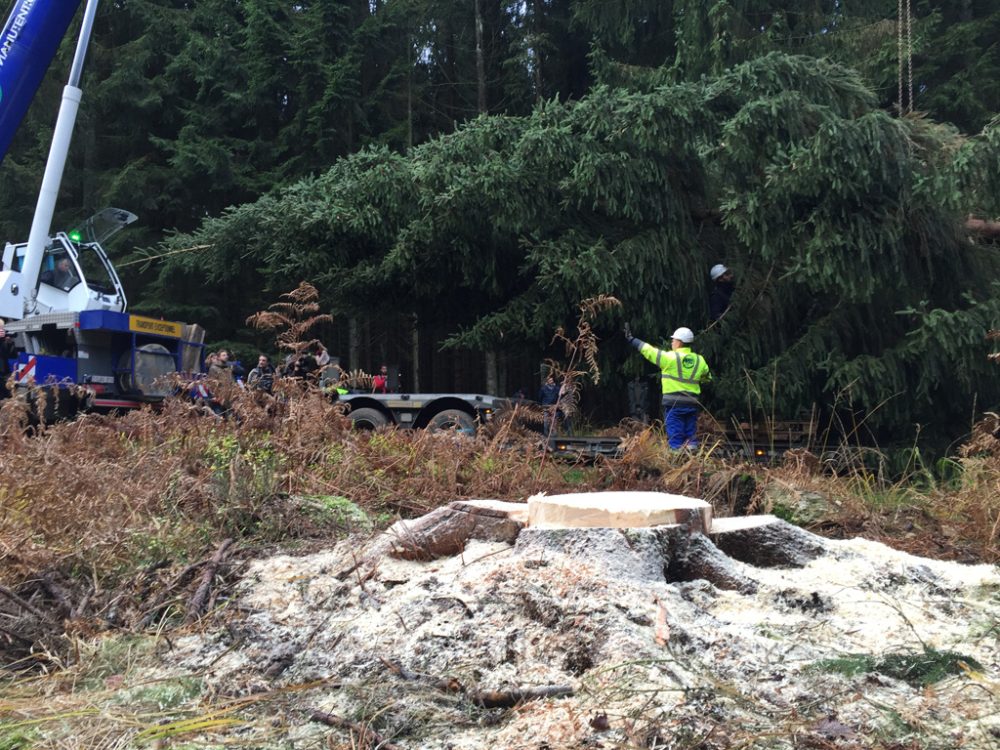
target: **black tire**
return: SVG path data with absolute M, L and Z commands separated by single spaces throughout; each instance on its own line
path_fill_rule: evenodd
M 360 408 L 355 410 L 350 411 L 348 415 L 356 429 L 375 429 L 387 425 L 389 421 L 385 414 L 374 408 Z
M 430 421 L 427 428 L 430 431 L 453 430 L 463 434 L 474 435 L 476 431 L 476 424 L 474 418 L 464 411 L 457 409 L 447 409 L 435 415 Z

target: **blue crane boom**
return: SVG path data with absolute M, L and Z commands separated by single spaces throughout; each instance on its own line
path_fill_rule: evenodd
M 4 159 L 15 134 L 80 4 L 80 0 L 16 0 L 0 35 L 0 163 Z

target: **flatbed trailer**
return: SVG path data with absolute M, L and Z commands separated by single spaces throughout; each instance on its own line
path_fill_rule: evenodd
M 811 447 L 815 442 L 816 428 L 815 421 L 808 419 L 793 420 L 769 420 L 761 424 L 751 424 L 744 422 L 735 422 L 726 429 L 707 430 L 700 437 L 700 443 L 711 448 L 720 455 L 763 463 L 772 463 L 779 460 L 788 450 Z M 611 436 L 560 436 L 550 436 L 546 441 L 546 449 L 557 458 L 592 460 L 598 457 L 609 458 L 619 458 L 623 455 L 622 438 Z
M 508 407 L 510 400 L 485 394 L 464 393 L 349 393 L 336 395 L 337 400 L 350 406 L 348 416 L 358 428 L 372 429 L 392 425 L 405 429 L 454 429 L 467 434 L 474 434 L 479 426 L 491 420 L 498 409 Z

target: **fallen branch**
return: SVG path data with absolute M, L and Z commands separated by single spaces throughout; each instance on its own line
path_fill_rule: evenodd
M 42 586 L 49 595 L 55 602 L 62 616 L 67 617 L 71 615 L 73 608 L 66 593 L 55 581 L 51 573 L 46 573 L 41 577 L 40 582 Z
M 158 614 L 177 600 L 169 599 L 171 592 L 187 583 L 197 570 L 204 565 L 209 564 L 210 560 L 202 560 L 187 566 L 164 588 L 158 593 L 150 607 L 143 613 L 139 621 L 139 628 L 146 628 Z
M 50 616 L 25 600 L 10 589 L 4 586 L 0 586 L 0 593 L 21 608 L 34 616 L 51 624 L 54 624 L 54 619 Z
M 418 674 L 405 669 L 401 664 L 382 658 L 383 664 L 405 681 L 421 681 L 433 688 L 441 691 L 460 694 L 477 706 L 483 708 L 510 708 L 529 700 L 558 697 L 574 696 L 574 689 L 567 685 L 553 685 L 528 688 L 493 691 L 484 691 L 466 688 L 455 678 L 438 679 Z
M 317 722 L 329 726 L 348 730 L 357 735 L 361 748 L 368 748 L 372 750 L 401 750 L 400 746 L 390 742 L 369 727 L 337 716 L 316 710 L 311 710 L 309 716 L 309 721 Z
M 185 623 L 191 623 L 199 618 L 203 610 L 210 591 L 212 582 L 229 548 L 233 542 L 233 538 L 227 538 L 220 544 L 215 553 L 204 569 L 200 583 L 188 606 L 185 619 Z
M 5 636 L 11 641 L 17 640 L 30 647 L 34 645 L 34 641 L 20 634 L 2 627 L 0 627 L 0 635 Z
M 1000 234 L 1000 222 L 981 219 L 970 215 L 965 222 L 965 227 L 970 231 L 978 233 L 983 235 L 992 236 Z

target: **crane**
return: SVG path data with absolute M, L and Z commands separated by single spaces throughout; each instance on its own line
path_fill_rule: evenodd
M 82 94 L 80 81 L 99 0 L 86 1 L 68 81 L 65 86 L 27 243 L 5 243 L 0 270 L 0 317 L 7 320 L 6 332 L 15 336 L 19 354 L 13 365 L 16 385 L 26 388 L 40 383 L 49 389 L 57 406 L 67 401 L 69 412 L 83 407 L 125 408 L 160 399 L 170 390 L 163 377 L 172 373 L 200 371 L 205 331 L 199 326 L 128 314 L 126 296 L 117 273 L 102 245 L 110 236 L 136 220 L 137 216 L 123 209 L 106 208 L 72 231 L 51 233 L 51 225 Z M 17 0 L 0 36 L 0 160 L 5 156 L 16 130 L 80 4 L 80 0 Z

